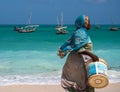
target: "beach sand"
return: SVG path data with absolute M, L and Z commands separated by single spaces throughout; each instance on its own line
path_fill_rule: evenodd
M 0 86 L 0 92 L 65 92 L 65 90 L 59 85 L 11 85 L 7 86 Z M 95 89 L 95 92 L 119 92 L 120 90 L 120 83 L 113 83 L 115 84 L 110 84 L 106 87 L 99 89 Z

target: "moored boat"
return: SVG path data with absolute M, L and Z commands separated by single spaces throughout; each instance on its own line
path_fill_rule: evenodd
M 59 23 L 59 20 L 57 16 L 57 25 L 56 30 L 56 34 L 67 34 L 69 32 L 66 30 L 67 26 L 63 26 L 63 13 L 61 13 L 61 23 Z
M 111 27 L 110 30 L 113 31 L 118 31 L 119 29 L 115 27 Z
M 31 14 L 28 19 L 28 25 L 19 26 L 15 26 L 14 30 L 19 32 L 20 33 L 25 33 L 34 32 L 35 31 L 38 26 L 39 28 L 39 25 L 34 25 L 30 24 L 31 16 Z

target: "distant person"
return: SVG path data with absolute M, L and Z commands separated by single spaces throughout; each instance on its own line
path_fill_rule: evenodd
M 58 49 L 58 55 L 62 58 L 66 56 L 68 52 L 70 53 L 67 58 L 67 59 L 63 68 L 61 79 L 61 85 L 66 91 L 73 92 L 94 92 L 94 88 L 89 86 L 88 82 L 87 73 L 85 65 L 85 63 L 87 60 L 98 61 L 99 59 L 96 55 L 92 54 L 92 43 L 90 38 L 87 32 L 90 28 L 90 21 L 88 17 L 89 16 L 82 15 L 78 17 L 75 22 L 76 29 L 73 33 L 71 37 Z

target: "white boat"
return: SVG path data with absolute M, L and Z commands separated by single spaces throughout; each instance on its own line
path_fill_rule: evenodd
M 30 24 L 31 20 L 31 13 L 28 19 L 28 25 L 21 26 L 17 26 L 13 29 L 16 31 L 17 31 L 21 33 L 25 33 L 34 32 L 35 31 L 38 26 L 39 28 L 39 25 L 32 25 Z
M 115 28 L 113 20 L 111 18 L 112 22 L 112 26 L 108 29 L 111 31 L 118 31 L 120 29 L 116 27 Z
M 59 22 L 58 16 L 57 19 L 57 24 L 56 31 L 57 29 L 56 34 L 67 34 L 69 32 L 66 30 L 67 26 L 63 26 L 63 13 L 61 13 L 61 21 Z
M 115 27 L 111 27 L 110 30 L 113 31 L 118 31 L 119 29 Z

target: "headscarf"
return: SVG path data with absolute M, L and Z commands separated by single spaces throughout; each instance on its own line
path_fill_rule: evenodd
M 84 20 L 85 15 L 81 15 L 78 17 L 77 18 L 75 21 L 75 25 L 77 28 L 84 27 L 85 27 L 85 18 Z

